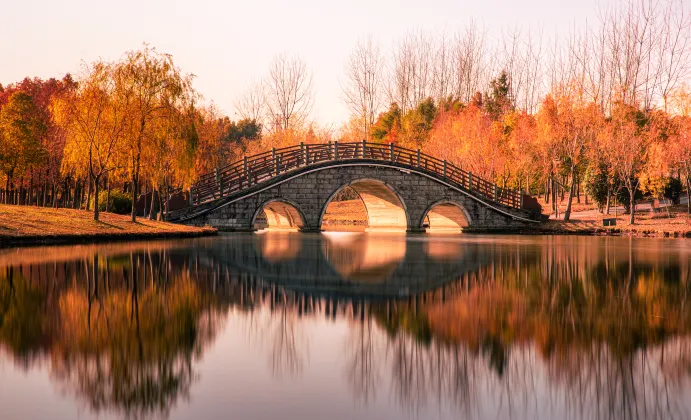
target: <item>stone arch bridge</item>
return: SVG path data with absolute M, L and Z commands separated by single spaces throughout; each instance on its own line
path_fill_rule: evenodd
M 321 231 L 327 207 L 343 188 L 349 187 L 356 193 L 366 209 L 369 228 L 397 228 L 412 232 L 424 232 L 427 228 L 446 227 L 459 227 L 466 231 L 504 231 L 515 230 L 539 223 L 541 208 L 534 198 L 493 184 L 459 168 L 449 162 L 409 149 L 389 144 L 363 142 L 353 143 L 304 144 L 273 150 L 243 159 L 201 177 L 188 192 L 188 207 L 169 212 L 167 217 L 170 221 L 193 225 L 209 225 L 225 231 L 256 231 L 259 218 L 265 216 L 269 227 L 294 228 L 304 231 Z

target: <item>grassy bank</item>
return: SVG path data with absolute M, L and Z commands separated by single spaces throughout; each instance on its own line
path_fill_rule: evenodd
M 217 232 L 212 228 L 199 228 L 139 218 L 136 223 L 132 223 L 129 216 L 118 215 L 110 213 L 101 213 L 99 221 L 94 221 L 92 212 L 69 209 L 57 209 L 26 206 L 0 205 L 0 246 L 9 246 L 54 243 L 71 243 L 151 238 L 188 237 L 211 235 Z
M 616 217 L 612 215 L 603 215 L 595 211 L 585 212 L 576 212 L 572 214 L 573 219 L 567 223 L 561 220 L 550 220 L 536 228 L 536 233 L 598 235 L 646 236 L 655 237 L 691 237 L 691 218 L 687 213 L 686 205 L 671 207 L 669 214 L 665 211 L 658 213 L 653 213 L 647 210 L 636 212 L 635 224 L 629 225 L 629 215 L 620 214 Z M 603 226 L 603 218 L 617 218 L 615 226 Z

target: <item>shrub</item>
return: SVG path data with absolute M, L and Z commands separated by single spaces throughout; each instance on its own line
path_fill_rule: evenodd
M 597 167 L 589 167 L 586 172 L 586 193 L 593 199 L 600 209 L 604 208 L 606 204 L 608 194 L 610 189 L 608 173 L 607 167 L 604 165 L 600 165 Z
M 671 177 L 667 181 L 664 191 L 663 196 L 671 200 L 675 204 L 679 203 L 683 187 L 682 183 L 679 179 Z
M 101 191 L 99 194 L 99 211 L 106 211 L 106 204 L 107 204 L 107 211 L 117 214 L 127 215 L 131 213 L 132 205 L 131 197 L 127 194 L 117 191 L 111 191 L 110 196 L 110 202 L 106 203 L 108 195 L 107 191 Z
M 622 187 L 617 190 L 616 198 L 618 203 L 624 206 L 625 210 L 625 214 L 630 214 L 631 210 L 630 197 L 630 193 L 626 187 Z M 636 203 L 643 198 L 643 193 L 640 188 L 636 188 L 634 195 L 634 200 L 636 200 Z

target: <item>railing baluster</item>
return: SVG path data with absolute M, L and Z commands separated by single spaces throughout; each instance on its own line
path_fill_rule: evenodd
M 250 183 L 249 175 L 248 170 L 248 160 L 247 156 L 244 156 L 243 159 L 243 175 L 246 179 L 247 186 L 249 187 Z M 241 184 L 241 189 L 242 187 L 242 182 Z
M 525 206 L 523 192 L 498 187 L 495 183 L 479 178 L 474 180 L 472 172 L 466 172 L 446 160 L 442 160 L 423 154 L 420 149 L 412 150 L 397 146 L 391 141 L 388 146 L 388 154 L 386 145 L 373 143 L 368 146 L 367 140 L 363 138 L 362 142 L 342 143 L 331 141 L 327 144 L 311 145 L 302 142 L 297 146 L 278 148 L 274 147 L 269 151 L 248 157 L 244 155 L 242 160 L 222 167 L 215 168 L 213 172 L 200 176 L 198 181 L 188 189 L 189 205 L 194 206 L 241 190 L 280 174 L 299 167 L 330 160 L 357 159 L 387 160 L 393 162 L 398 162 L 432 171 L 481 197 L 509 207 L 521 209 Z

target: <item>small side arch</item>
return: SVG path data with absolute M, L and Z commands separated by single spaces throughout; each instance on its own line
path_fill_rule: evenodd
M 352 188 L 365 206 L 367 217 L 367 229 L 399 229 L 405 231 L 410 225 L 410 221 L 409 214 L 402 196 L 398 193 L 394 187 L 383 181 L 369 178 L 359 178 L 351 181 L 339 187 L 331 193 L 321 208 L 319 219 L 319 226 L 323 227 L 324 219 L 327 209 L 337 195 L 347 187 Z
M 261 204 L 255 211 L 251 221 L 252 229 L 257 230 L 266 229 L 289 230 L 301 230 L 305 225 L 305 217 L 303 212 L 297 204 L 290 200 L 282 199 L 270 199 Z
M 421 230 L 458 231 L 462 231 L 463 229 L 472 225 L 472 219 L 464 206 L 457 202 L 450 200 L 442 199 L 431 204 L 425 211 L 418 225 Z

